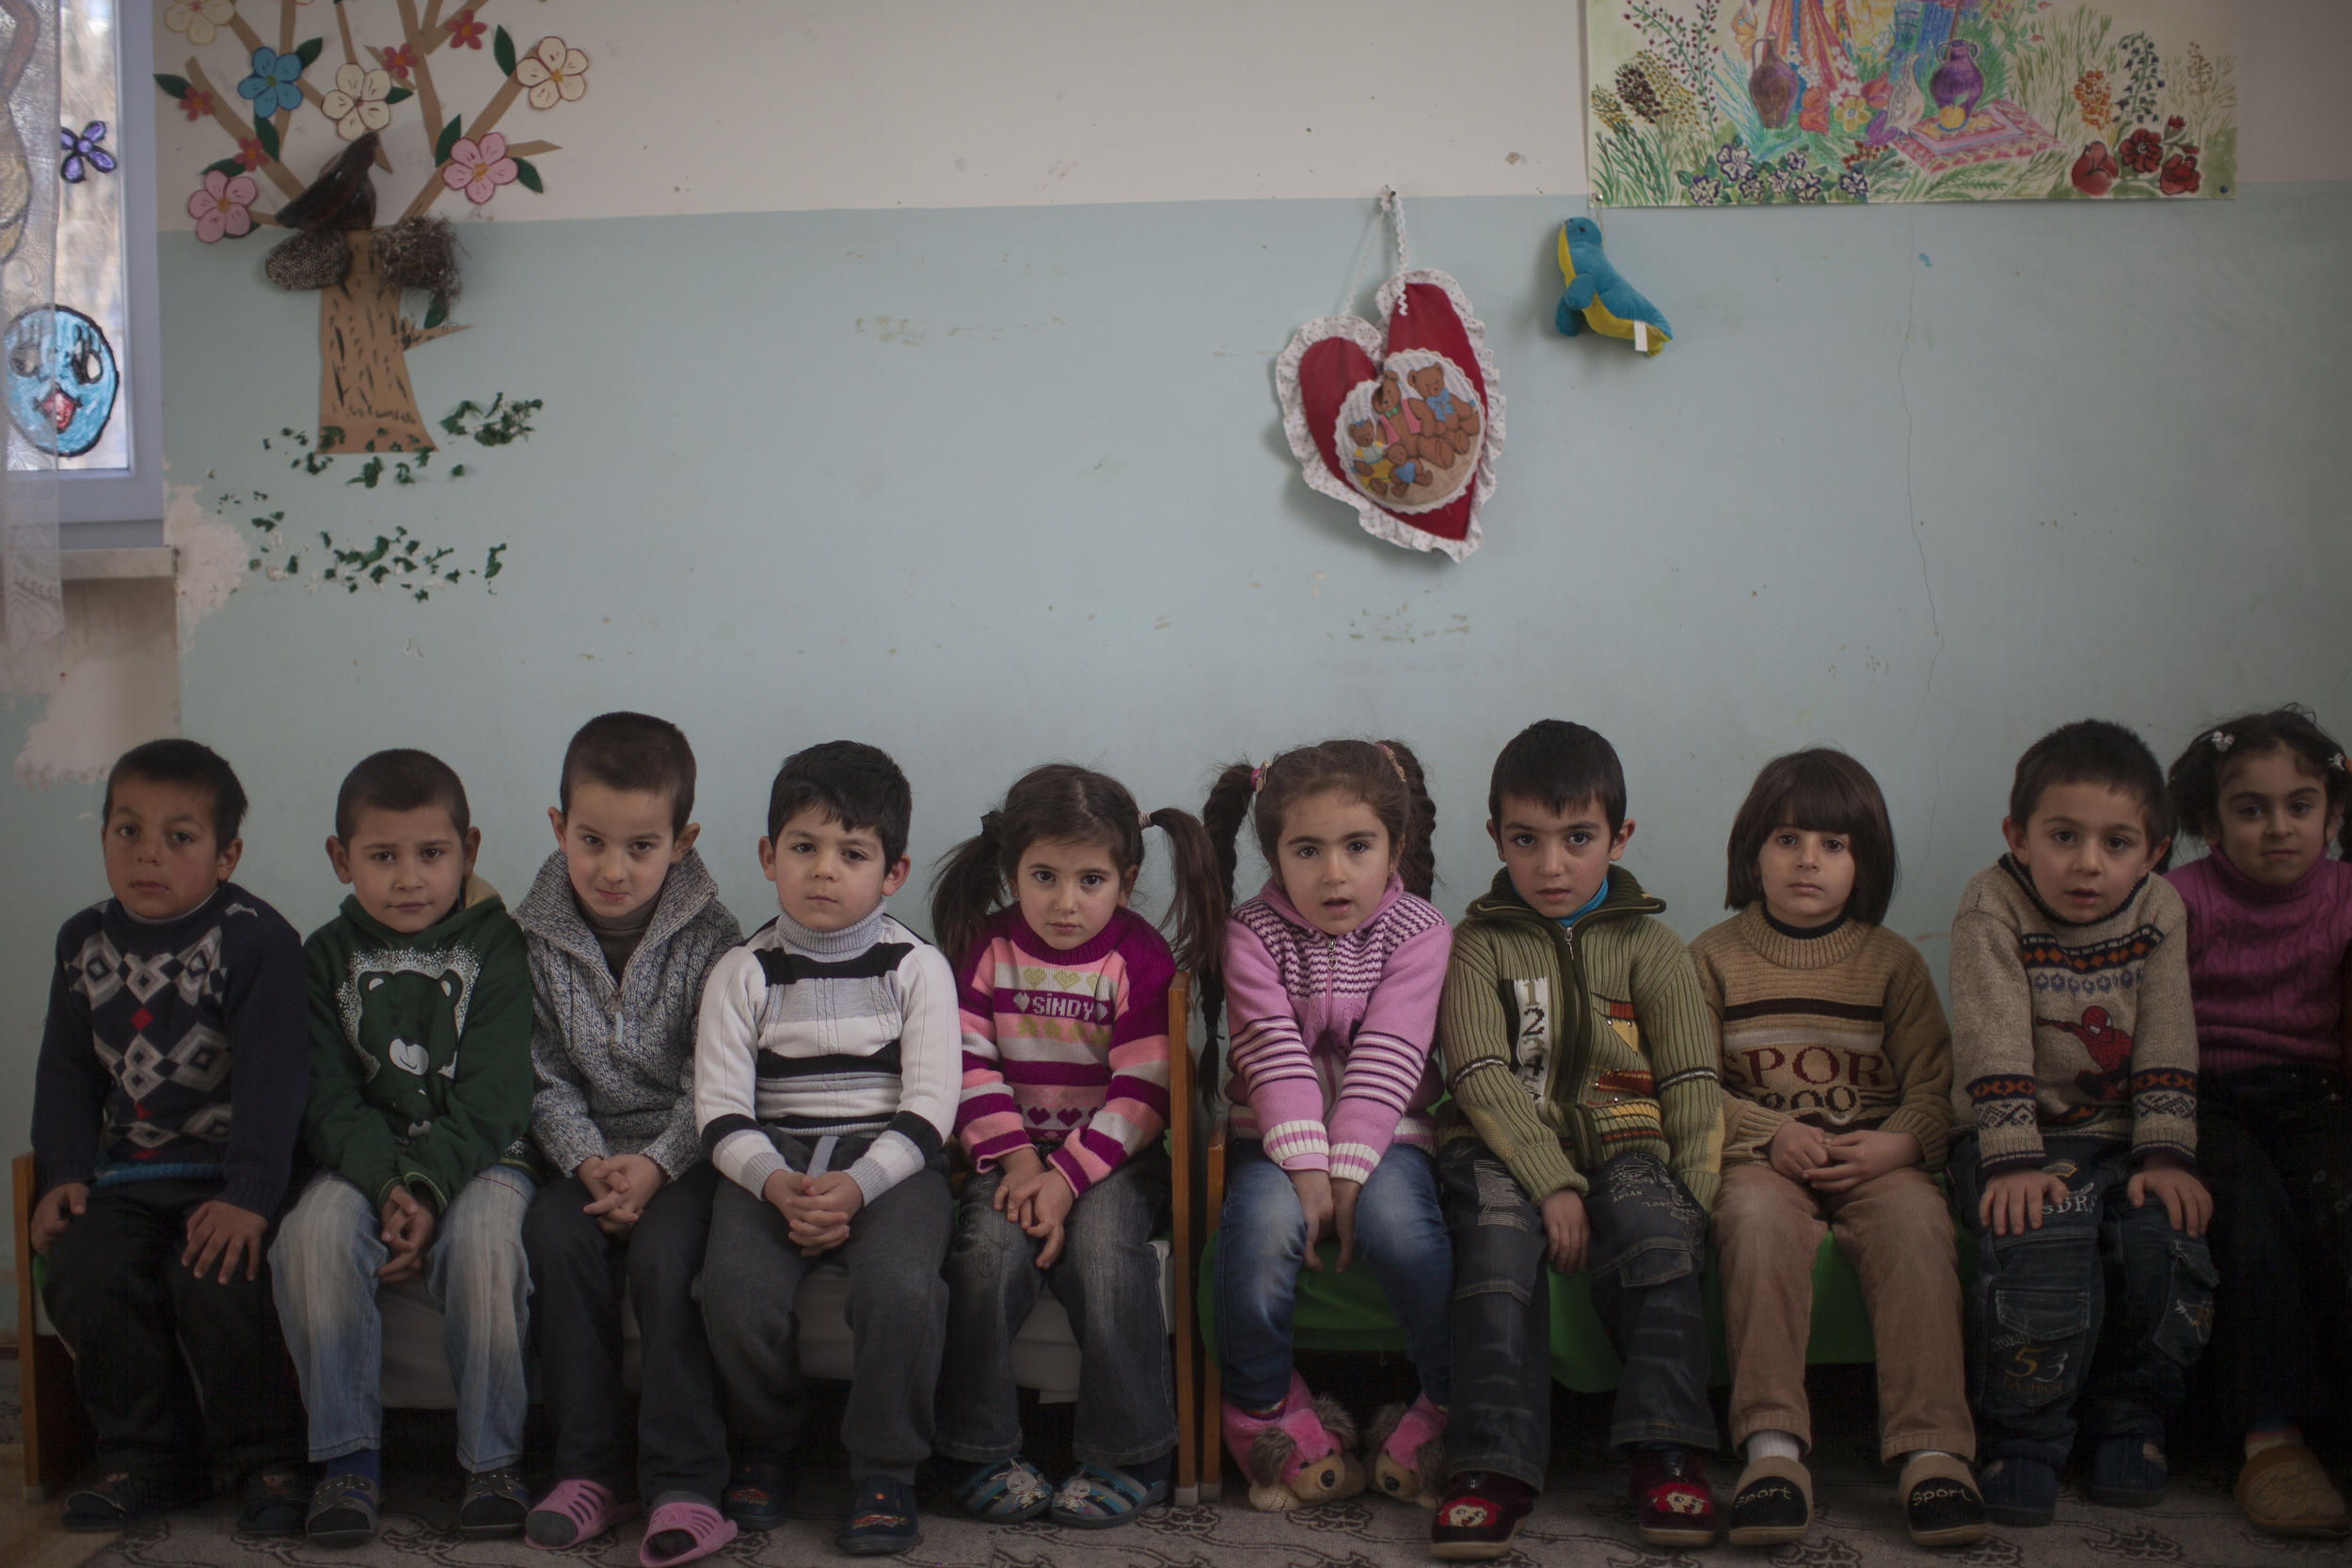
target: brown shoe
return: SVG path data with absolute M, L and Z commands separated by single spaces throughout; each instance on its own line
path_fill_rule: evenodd
M 1494 1472 L 1466 1472 L 1451 1480 L 1437 1509 L 1432 1527 L 1432 1554 L 1446 1560 L 1488 1560 L 1508 1554 L 1520 1527 L 1533 1511 L 1535 1491 L 1518 1479 Z
M 1647 1544 L 1678 1547 L 1711 1546 L 1716 1537 L 1716 1511 L 1702 1455 L 1694 1449 L 1677 1447 L 1635 1450 L 1628 1495 L 1636 1507 L 1639 1537 Z
M 2330 1538 L 2345 1535 L 2349 1524 L 2344 1499 L 2329 1481 L 2313 1450 L 2298 1443 L 2269 1448 L 2248 1460 L 2235 1483 L 2234 1496 L 2249 1522 L 2262 1530 L 2284 1536 Z

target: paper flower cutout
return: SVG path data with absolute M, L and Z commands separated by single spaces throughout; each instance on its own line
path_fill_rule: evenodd
M 579 101 L 585 93 L 589 57 L 581 50 L 567 47 L 561 38 L 550 36 L 542 39 L 516 69 L 515 80 L 526 88 L 532 108 L 543 110 L 553 107 L 558 101 Z
M 266 46 L 256 47 L 251 57 L 252 73 L 241 80 L 238 89 L 241 97 L 253 101 L 257 116 L 298 108 L 303 101 L 298 84 L 306 64 L 295 52 L 282 55 Z
M 200 121 L 214 113 L 215 97 L 209 92 L 192 88 L 179 102 L 186 119 L 192 123 Z
M 506 155 L 507 140 L 501 133 L 490 132 L 477 143 L 473 138 L 460 138 L 452 147 L 449 161 L 442 169 L 442 177 L 448 187 L 463 191 L 470 201 L 478 205 L 490 201 L 497 186 L 514 182 L 518 176 L 517 161 Z
M 447 24 L 448 40 L 453 47 L 466 47 L 480 51 L 484 46 L 483 40 L 486 31 L 485 24 L 476 19 L 474 11 L 469 8 L 459 12 Z
M 238 150 L 235 156 L 246 170 L 256 169 L 270 161 L 257 137 L 241 136 L 237 138 Z
M 244 174 L 231 178 L 216 168 L 206 173 L 202 188 L 190 196 L 186 210 L 196 221 L 198 237 L 205 244 L 217 243 L 224 235 L 244 236 L 253 225 L 249 210 L 259 192 L 255 181 Z
M 406 83 L 418 61 L 413 46 L 405 42 L 391 48 L 379 51 L 381 62 L 387 71 L 398 81 Z
M 68 127 L 60 127 L 60 144 L 66 155 L 60 165 L 60 176 L 68 182 L 82 183 L 90 170 L 104 173 L 114 172 L 117 166 L 115 159 L 98 145 L 107 135 L 107 125 L 103 121 L 90 121 L 79 135 Z
M 186 34 L 192 45 L 201 48 L 214 42 L 217 27 L 230 20 L 234 10 L 233 0 L 175 0 L 166 8 L 164 21 L 168 30 Z
M 337 70 L 334 88 L 323 96 L 321 109 L 335 124 L 340 138 L 354 141 L 369 130 L 381 130 L 389 124 L 390 113 L 386 100 L 391 88 L 391 73 L 386 70 L 363 71 L 358 64 L 346 63 Z

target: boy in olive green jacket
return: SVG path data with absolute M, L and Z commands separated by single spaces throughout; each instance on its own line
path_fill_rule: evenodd
M 1634 1451 L 1631 1493 L 1645 1542 L 1680 1547 L 1710 1544 L 1716 1519 L 1702 1456 L 1717 1445 L 1701 1299 L 1706 1219 L 1718 1187 L 1723 1136 L 1717 1051 L 1698 977 L 1681 940 L 1655 917 L 1664 908 L 1615 863 L 1631 834 L 1620 760 L 1606 739 L 1584 726 L 1547 720 L 1515 736 L 1493 768 L 1487 827 L 1505 868 L 1457 927 L 1438 1024 L 1452 1099 L 1440 1134 L 1439 1174 L 1457 1266 L 1453 1330 L 1456 1393 L 1448 1429 L 1450 1484 L 1432 1530 L 1436 1555 L 1455 1560 L 1503 1556 L 1542 1484 L 1549 1449 L 1549 1273 L 1590 1269 L 1592 1300 L 1625 1367 L 1611 1441 Z

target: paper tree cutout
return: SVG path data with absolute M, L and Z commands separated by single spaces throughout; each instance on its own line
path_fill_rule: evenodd
M 431 60 L 442 48 L 484 50 L 485 0 L 444 19 L 440 1 L 397 0 L 396 43 L 362 49 L 354 40 L 355 0 L 334 4 L 342 59 L 326 81 L 313 81 L 326 40 L 294 39 L 304 0 L 278 0 L 278 40 L 265 43 L 230 0 L 177 0 L 165 10 L 166 28 L 187 35 L 193 47 L 232 40 L 242 54 L 233 74 L 209 75 L 193 54 L 180 75 L 157 74 L 157 83 L 191 121 L 211 118 L 238 150 L 209 166 L 187 206 L 206 244 L 270 226 L 318 236 L 316 279 L 289 285 L 320 292 L 321 394 L 317 451 L 402 451 L 437 446 L 416 405 L 405 356 L 408 349 L 464 327 L 447 320 L 447 294 L 433 293 L 421 323 L 408 318 L 404 298 L 414 283 L 385 258 L 440 198 L 454 193 L 479 206 L 513 184 L 537 194 L 544 186 L 532 158 L 561 150 L 549 141 L 511 142 L 497 127 L 519 100 L 543 112 L 584 96 L 589 56 L 556 37 L 544 38 L 521 55 L 504 27 L 496 28 L 491 52 L 504 81 L 473 117 L 444 116 Z M 404 210 L 380 228 L 371 167 L 392 171 L 377 139 L 401 105 L 412 103 L 434 136 L 433 166 Z M 291 116 L 306 104 L 326 118 L 348 147 L 307 185 L 278 160 Z M 259 176 L 276 186 L 284 199 L 275 212 L 261 211 Z M 338 237 L 348 249 L 348 268 L 331 247 Z

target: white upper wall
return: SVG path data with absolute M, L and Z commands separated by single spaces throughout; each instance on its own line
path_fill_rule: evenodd
M 1584 193 L 1581 9 L 1573 0 L 1359 0 L 1347 5 L 1284 0 L 860 0 L 852 5 L 805 0 L 481 0 L 482 20 L 509 26 L 520 51 L 552 32 L 592 56 L 586 97 L 540 113 L 517 102 L 497 127 L 515 140 L 555 140 L 563 150 L 535 158 L 548 192 L 503 191 L 478 215 L 512 220 L 750 211 L 1361 197 L 1389 182 L 1409 195 L 1554 195 Z M 2330 68 L 2352 54 L 2352 5 L 2344 0 L 2240 0 L 2236 23 L 2243 180 L 2275 182 L 2344 178 L 2341 149 L 2352 141 L 2352 98 L 2337 88 Z M 190 124 L 167 103 L 160 116 L 160 218 L 167 229 L 193 228 L 183 207 L 203 166 L 234 150 L 217 123 Z M 433 57 L 444 109 L 471 120 L 500 83 L 489 51 L 442 50 Z M 399 174 L 377 176 L 383 200 L 401 206 L 424 180 L 429 140 L 414 102 L 396 106 L 387 150 Z M 308 177 L 332 154 L 332 127 L 306 104 L 284 149 L 290 166 Z M 328 5 L 297 11 L 298 36 L 325 35 L 326 50 L 305 78 L 326 89 L 342 56 Z M 361 46 L 393 41 L 394 0 L 343 0 Z M 241 51 L 226 32 L 199 56 L 232 107 Z M 188 39 L 165 31 L 154 1 L 157 71 L 181 73 Z M 264 41 L 278 39 L 276 0 L 239 0 Z M 453 191 L 436 209 L 458 218 L 469 205 Z

